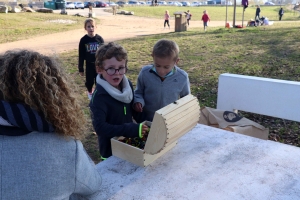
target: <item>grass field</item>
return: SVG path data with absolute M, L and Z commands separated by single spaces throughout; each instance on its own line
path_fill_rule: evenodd
M 241 29 L 210 28 L 206 33 L 199 29 L 192 29 L 186 32 L 162 34 L 158 35 L 141 37 L 123 40 L 118 42 L 127 49 L 129 56 L 129 65 L 128 77 L 135 83 L 139 72 L 142 66 L 151 63 L 150 51 L 156 41 L 162 38 L 167 38 L 176 41 L 181 49 L 179 67 L 187 71 L 190 78 L 192 94 L 198 97 L 201 106 L 216 107 L 218 76 L 222 73 L 231 73 L 296 81 L 300 81 L 300 54 L 299 50 L 300 42 L 300 38 L 299 31 L 300 23 L 285 23 L 287 24 L 264 27 Z M 271 129 L 269 139 L 297 146 L 300 146 L 299 123 L 258 115 L 247 113 L 239 113 Z M 76 74 L 77 52 L 73 51 L 68 53 L 60 54 L 67 68 L 74 76 L 77 83 L 82 89 L 79 95 L 82 100 L 82 106 L 89 118 L 87 106 L 88 102 L 85 92 L 83 79 Z M 97 140 L 90 125 L 90 130 L 84 144 L 88 152 L 95 162 L 99 162 L 97 147 Z
M 74 29 L 83 28 L 84 20 L 87 18 L 73 16 L 56 14 L 50 13 L 33 13 L 26 12 L 22 13 L 7 13 L 9 14 L 0 13 L 0 43 L 5 43 L 25 39 L 31 38 L 35 36 L 38 36 L 53 33 L 70 30 Z

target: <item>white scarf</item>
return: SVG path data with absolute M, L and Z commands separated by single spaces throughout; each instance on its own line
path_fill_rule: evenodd
M 125 103 L 129 103 L 132 101 L 133 97 L 132 89 L 131 88 L 128 81 L 127 77 L 124 74 L 122 81 L 122 91 L 121 91 L 114 87 L 106 81 L 104 79 L 100 78 L 100 76 L 98 73 L 96 80 L 97 84 L 100 84 L 111 96 L 117 100 Z

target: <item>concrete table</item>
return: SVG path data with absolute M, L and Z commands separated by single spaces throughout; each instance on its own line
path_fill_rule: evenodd
M 155 200 L 159 199 L 194 200 L 217 200 L 226 199 L 231 200 L 235 199 L 268 200 L 283 199 L 293 200 L 300 199 L 300 148 L 271 141 L 262 140 L 198 124 L 195 128 L 179 139 L 177 144 L 174 148 L 145 168 L 139 167 L 126 161 L 113 156 L 105 161 L 98 164 L 97 167 L 102 176 L 103 180 L 100 199 L 128 200 L 131 199 Z

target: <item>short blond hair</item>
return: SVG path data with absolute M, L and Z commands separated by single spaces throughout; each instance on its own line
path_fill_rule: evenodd
M 175 42 L 171 40 L 166 39 L 162 39 L 158 41 L 157 41 L 153 48 L 152 55 L 153 57 L 166 58 L 171 58 L 175 60 L 177 60 L 179 56 L 179 48 L 176 42 Z

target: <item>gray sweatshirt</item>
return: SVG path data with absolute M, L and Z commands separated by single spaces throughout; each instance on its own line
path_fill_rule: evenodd
M 31 199 L 54 200 L 81 199 L 97 199 L 98 190 L 100 190 L 101 184 L 101 178 L 96 169 L 94 164 L 86 153 L 80 141 L 69 138 L 63 138 L 54 133 L 33 132 L 22 136 L 10 136 L 0 135 L 0 199 L 27 200 Z
M 190 85 L 188 75 L 185 71 L 181 69 L 176 66 L 174 72 L 171 76 L 166 77 L 163 82 L 158 75 L 152 70 L 153 65 L 147 65 L 142 68 L 139 74 L 136 88 L 135 92 L 135 96 L 134 103 L 138 102 L 142 104 L 143 108 L 143 112 L 145 112 L 147 120 L 152 121 L 154 116 L 154 112 L 165 106 L 189 94 L 190 94 Z

